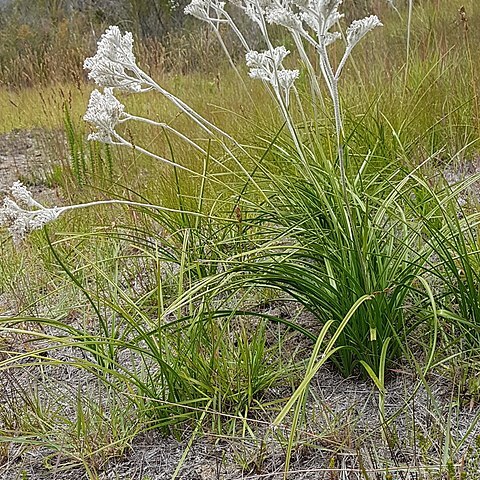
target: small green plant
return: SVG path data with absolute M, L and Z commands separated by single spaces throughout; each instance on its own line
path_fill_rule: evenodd
M 85 143 L 83 130 L 77 128 L 72 120 L 71 113 L 67 104 L 65 102 L 64 107 L 64 127 L 69 149 L 72 172 L 76 181 L 79 186 L 83 186 L 87 183 L 97 183 L 102 178 L 111 183 L 113 179 L 113 159 L 109 145 L 102 145 L 98 143 L 88 143 L 87 147 Z

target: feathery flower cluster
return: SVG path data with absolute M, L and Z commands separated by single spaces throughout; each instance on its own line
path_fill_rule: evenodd
M 260 79 L 271 84 L 275 88 L 279 87 L 284 89 L 287 96 L 289 91 L 300 74 L 298 70 L 288 70 L 283 68 L 282 62 L 289 53 L 283 45 L 263 52 L 251 51 L 246 54 L 246 63 L 250 70 L 249 74 L 251 78 Z
M 265 7 L 265 12 L 257 7 L 260 13 L 264 13 L 266 21 L 271 24 L 281 25 L 293 32 L 299 33 L 312 44 L 317 44 L 317 48 L 326 47 L 342 37 L 340 33 L 330 31 L 344 16 L 339 10 L 343 0 L 271 0 L 269 5 Z M 350 50 L 371 30 L 382 25 L 377 16 L 373 15 L 360 20 L 354 21 L 347 30 L 347 46 Z M 308 27 L 312 33 L 307 32 Z
M 46 208 L 38 202 L 34 200 L 31 193 L 21 182 L 17 181 L 11 186 L 11 194 L 13 199 L 8 197 L 4 199 L 3 205 L 0 209 L 0 226 L 8 228 L 13 240 L 16 245 L 20 244 L 30 232 L 41 228 L 47 224 L 57 219 L 62 212 L 60 207 Z M 28 207 L 35 208 L 35 210 L 29 210 L 22 207 Z
M 251 51 L 246 54 L 246 63 L 248 67 L 255 68 L 262 68 L 271 67 L 275 69 L 280 69 L 283 61 L 290 52 L 283 46 L 279 46 L 267 51 L 259 52 L 255 51 Z
M 343 2 L 343 0 L 311 0 L 309 5 L 316 7 L 317 10 L 324 19 L 326 21 L 332 22 L 332 26 L 334 22 L 343 16 L 338 13 L 338 8 Z
M 383 26 L 379 19 L 375 14 L 360 20 L 355 20 L 348 28 L 346 33 L 347 37 L 347 43 L 349 48 L 353 48 L 364 36 L 372 30 L 377 27 Z
M 338 9 L 342 2 L 342 0 L 309 0 L 306 5 L 296 3 L 301 12 L 300 17 L 315 33 L 319 40 L 321 41 L 327 38 L 329 31 L 344 15 L 339 13 Z
M 143 80 L 136 73 L 137 70 L 135 57 L 133 53 L 133 38 L 131 32 L 126 32 L 123 36 L 117 26 L 110 26 L 102 36 L 97 45 L 98 46 L 96 54 L 92 57 L 88 58 L 84 61 L 84 69 L 89 70 L 88 77 L 94 80 L 99 86 L 117 88 L 129 92 L 137 92 L 142 91 Z
M 224 11 L 225 3 L 217 0 L 192 0 L 184 9 L 185 14 L 194 16 L 194 17 L 203 21 L 212 22 L 218 22 L 221 14 Z M 213 17 L 212 14 L 213 12 L 217 18 Z
M 293 70 L 283 69 L 285 70 L 278 71 L 276 75 L 276 80 L 278 80 L 278 85 L 282 88 L 287 92 L 293 87 L 295 81 L 299 76 L 299 70 Z
M 113 94 L 113 88 L 105 88 L 103 94 L 96 89 L 92 91 L 86 112 L 83 119 L 97 128 L 97 131 L 88 135 L 88 140 L 94 140 L 106 143 L 113 143 L 112 137 L 115 133 L 115 126 L 123 119 L 129 118 L 124 112 L 124 106 Z
M 16 181 L 11 187 L 11 193 L 13 198 L 19 203 L 24 206 L 34 208 L 44 208 L 41 204 L 34 199 L 31 193 L 20 181 Z
M 292 30 L 297 31 L 301 33 L 305 33 L 302 22 L 301 18 L 299 14 L 295 13 L 289 8 L 279 5 L 275 5 L 266 9 L 266 15 L 265 17 L 268 23 L 272 24 L 276 24 Z

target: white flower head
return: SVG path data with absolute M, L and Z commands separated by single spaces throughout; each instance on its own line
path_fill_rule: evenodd
M 249 72 L 249 76 L 253 79 L 257 79 L 265 81 L 270 83 L 272 78 L 271 73 L 262 68 L 251 68 Z
M 225 2 L 221 2 L 216 0 L 192 0 L 184 9 L 184 14 L 191 15 L 198 19 L 211 22 L 218 19 L 213 18 L 210 10 L 213 9 L 218 17 L 224 10 Z
M 267 9 L 266 18 L 267 22 L 271 24 L 277 24 L 296 31 L 302 32 L 304 31 L 301 19 L 298 14 L 294 13 L 290 8 L 283 7 L 283 6 L 276 5 Z
M 89 135 L 88 139 L 93 140 L 100 141 L 104 143 L 112 143 L 111 137 L 114 132 L 116 126 L 121 119 L 126 117 L 124 110 L 124 106 L 113 94 L 112 88 L 105 88 L 103 94 L 96 89 L 92 91 L 86 112 L 83 118 L 86 121 L 96 127 L 97 131 Z
M 283 61 L 290 52 L 290 51 L 285 48 L 285 46 L 281 45 L 283 46 L 276 47 L 270 50 L 265 52 L 266 57 L 273 62 L 274 66 L 276 67 L 280 66 Z
M 279 69 L 282 63 L 285 58 L 290 52 L 283 46 L 279 46 L 263 52 L 251 51 L 246 54 L 246 63 L 248 67 L 256 68 Z
M 263 52 L 251 51 L 246 54 L 246 65 L 250 67 L 249 76 L 252 78 L 261 80 L 271 84 L 277 92 L 283 88 L 285 95 L 285 99 L 288 105 L 288 94 L 299 74 L 299 70 L 288 70 L 283 67 L 282 63 L 289 52 L 283 45 Z
M 304 11 L 299 14 L 300 19 L 313 30 L 317 34 L 319 33 L 325 37 L 332 33 L 328 31 L 345 15 L 336 12 L 325 19 L 321 16 L 314 14 L 310 11 Z
M 206 21 L 210 21 L 209 6 L 209 2 L 202 0 L 192 0 L 191 3 L 184 7 L 184 13 L 187 15 L 191 15 L 198 19 Z
M 366 34 L 372 30 L 377 27 L 383 26 L 379 19 L 376 15 L 371 15 L 371 16 L 358 20 L 353 21 L 346 31 L 347 39 L 347 43 L 350 48 L 353 48 Z
M 246 53 L 246 64 L 248 67 L 255 68 L 262 68 L 264 65 L 265 60 L 263 55 L 257 51 L 252 50 Z
M 23 208 L 10 198 L 6 197 L 0 210 L 0 226 L 8 228 L 16 245 L 20 244 L 30 232 L 41 228 L 47 224 L 57 219 L 62 212 L 62 208 L 57 207 L 49 208 L 44 207 L 33 199 L 32 194 L 19 182 L 15 182 L 11 189 L 12 195 L 19 201 L 23 202 L 28 202 L 30 206 L 39 207 L 35 210 L 28 210 Z
M 296 0 L 294 3 L 298 5 L 301 12 L 299 15 L 302 21 L 307 25 L 318 35 L 325 37 L 329 31 L 344 15 L 339 13 L 338 9 L 342 2 L 342 0 L 309 0 L 306 6 L 303 2 Z
M 336 9 L 327 17 L 326 17 L 324 25 L 324 31 L 327 32 L 338 22 L 344 17 L 344 14 L 339 13 Z
M 287 92 L 292 88 L 295 81 L 299 76 L 299 70 L 288 70 L 287 69 L 277 72 L 277 79 L 279 86 Z
M 33 197 L 31 193 L 20 181 L 16 181 L 11 187 L 11 195 L 16 201 L 22 205 L 29 207 L 39 208 L 43 208 L 42 205 L 37 202 Z
M 299 14 L 300 19 L 309 27 L 316 32 L 319 31 L 320 25 L 319 21 L 317 16 L 313 14 L 309 11 L 304 11 Z
M 342 36 L 340 32 L 327 32 L 323 37 L 322 41 L 325 46 L 328 46 L 332 44 L 337 40 L 342 38 Z
M 333 17 L 334 18 L 338 16 L 338 9 L 343 2 L 343 0 L 316 0 L 316 3 L 314 0 L 312 3 L 316 4 L 316 11 L 318 11 L 324 19 L 325 21 Z
M 123 36 L 117 26 L 110 26 L 101 37 L 97 45 L 97 52 L 93 57 L 87 58 L 84 62 L 84 69 L 89 70 L 88 77 L 96 82 L 98 86 L 117 88 L 126 91 L 133 92 L 137 92 L 141 91 L 143 82 L 136 74 L 136 61 L 133 52 L 133 38 L 131 32 L 126 32 Z

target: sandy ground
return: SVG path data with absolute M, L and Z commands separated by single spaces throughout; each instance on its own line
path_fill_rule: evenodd
M 478 423 L 480 412 L 478 405 L 467 402 L 451 407 L 452 392 L 455 396 L 455 387 L 439 375 L 428 379 L 429 394 L 424 386 L 418 386 L 411 372 L 391 373 L 392 378 L 387 384 L 386 408 L 390 445 L 385 441 L 378 415 L 378 394 L 370 383 L 356 378 L 343 379 L 329 368 L 324 368 L 313 381 L 308 405 L 306 423 L 300 428 L 302 445 L 294 450 L 288 480 L 351 480 L 355 479 L 441 480 L 447 476 L 439 476 L 436 467 L 440 461 L 447 438 L 446 424 L 450 422 L 451 442 L 465 441 L 456 454 L 456 471 L 464 470 L 467 476 L 451 478 L 478 479 L 479 466 L 475 440 L 480 434 Z M 280 444 L 275 437 L 251 422 L 257 437 L 243 439 L 226 436 L 222 438 L 213 435 L 198 436 L 182 461 L 190 438 L 191 430 L 178 439 L 155 432 L 139 435 L 133 442 L 130 449 L 120 458 L 113 458 L 88 477 L 83 467 L 71 467 L 71 458 L 44 446 L 23 450 L 21 443 L 11 447 L 9 459 L 0 469 L 0 480 L 26 479 L 31 480 L 72 480 L 89 479 L 156 480 L 171 479 L 180 462 L 182 462 L 176 478 L 183 480 L 282 480 L 285 457 L 285 444 Z M 387 465 L 390 469 L 391 477 L 379 472 Z M 362 469 L 369 473 L 368 477 L 362 475 Z M 273 420 L 265 417 L 266 422 Z
M 4 134 L 0 135 L 0 194 L 5 194 L 12 183 L 17 180 L 27 181 L 34 184 L 40 184 L 44 183 L 46 177 L 46 173 L 58 159 L 53 158 L 65 149 L 63 135 L 58 132 L 50 132 L 40 129 L 33 130 L 17 130 Z

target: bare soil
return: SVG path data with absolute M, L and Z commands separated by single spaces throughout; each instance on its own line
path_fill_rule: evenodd
M 0 135 L 0 194 L 5 194 L 14 181 L 19 180 L 38 187 L 45 186 L 47 175 L 54 165 L 59 163 L 65 156 L 65 142 L 63 133 L 56 131 L 49 131 L 42 129 L 35 129 L 31 130 L 16 130 Z
M 422 381 L 408 365 L 399 364 L 388 371 L 385 401 L 385 423 L 380 417 L 378 391 L 372 382 L 357 377 L 343 378 L 329 365 L 320 370 L 312 382 L 304 420 L 298 430 L 297 444 L 294 448 L 288 480 L 353 480 L 359 479 L 440 480 L 450 478 L 437 471 L 445 450 L 456 451 L 452 468 L 467 480 L 480 479 L 480 452 L 477 445 L 480 437 L 480 408 L 478 396 L 469 395 L 453 378 L 453 372 L 438 369 Z M 10 443 L 0 466 L 0 480 L 170 480 L 176 471 L 178 480 L 282 480 L 290 419 L 286 419 L 282 428 L 271 428 L 276 411 L 258 412 L 250 413 L 249 425 L 254 435 L 238 430 L 221 434 L 203 424 L 199 435 L 193 435 L 194 424 L 181 426 L 174 435 L 155 430 L 137 435 L 122 455 L 109 457 L 98 463 L 89 458 L 89 473 L 71 451 L 61 451 L 61 426 L 51 425 L 55 432 L 46 430 L 35 447 L 35 438 Z M 11 408 L 33 408 L 24 401 L 29 390 L 44 401 L 44 417 L 48 419 L 48 409 L 64 405 L 64 415 L 75 421 L 75 395 L 80 391 L 92 402 L 101 402 L 103 387 L 87 372 L 63 365 L 58 366 L 30 367 L 3 372 L 0 411 L 0 437 L 1 433 L 1 417 Z M 261 401 L 288 400 L 294 387 L 280 383 L 265 392 Z M 57 350 L 58 359 L 67 362 L 77 353 L 72 349 Z M 87 434 L 85 448 L 89 448 L 88 441 L 101 450 L 104 444 L 95 442 L 95 430 Z M 387 465 L 392 476 L 387 478 L 385 471 Z M 107 419 L 116 412 L 104 412 Z M 47 446 L 50 437 L 56 446 Z M 192 434 L 195 438 L 189 447 Z

